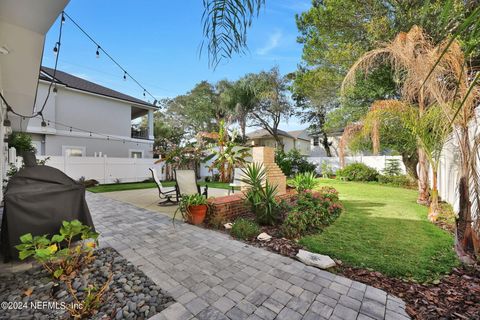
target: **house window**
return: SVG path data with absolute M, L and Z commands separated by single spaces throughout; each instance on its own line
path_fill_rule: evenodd
M 134 150 L 130 149 L 129 152 L 130 159 L 131 158 L 143 158 L 143 150 Z
M 319 146 L 319 137 L 314 137 L 313 140 L 313 146 Z
M 86 154 L 86 148 L 82 146 L 62 146 L 62 155 L 69 157 L 84 157 Z

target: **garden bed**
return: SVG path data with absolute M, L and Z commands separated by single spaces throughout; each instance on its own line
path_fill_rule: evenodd
M 95 261 L 82 269 L 71 281 L 73 291 L 77 296 L 78 300 L 83 300 L 87 296 L 88 285 L 94 284 L 98 289 L 112 277 L 103 296 L 103 300 L 98 311 L 91 319 L 109 318 L 114 319 L 146 319 L 160 312 L 175 301 L 141 271 L 111 248 L 105 248 L 95 251 Z M 9 303 L 11 308 L 1 308 L 0 313 L 0 319 L 24 318 L 47 319 L 69 318 L 69 312 L 61 305 L 69 305 L 75 302 L 65 282 L 54 280 L 43 268 L 37 267 L 28 271 L 0 276 L 0 301 Z M 31 305 L 40 302 L 47 302 L 51 305 Z M 53 303 L 57 306 L 52 308 Z

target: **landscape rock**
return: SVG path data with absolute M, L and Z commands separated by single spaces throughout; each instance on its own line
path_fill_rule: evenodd
M 263 241 L 268 241 L 272 239 L 272 238 L 273 237 L 268 234 L 264 232 L 263 232 L 261 233 L 257 236 L 257 238 L 258 240 Z
M 309 251 L 304 250 L 300 249 L 296 256 L 299 260 L 308 265 L 320 268 L 321 269 L 327 269 L 335 266 L 336 265 L 334 261 L 328 256 L 309 252 Z
M 224 223 L 224 228 L 227 230 L 232 229 L 233 224 L 231 223 L 226 223 L 225 225 Z

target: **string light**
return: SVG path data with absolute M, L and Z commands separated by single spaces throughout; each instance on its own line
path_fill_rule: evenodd
M 101 50 L 106 57 L 107 57 L 124 72 L 123 79 L 125 81 L 127 80 L 127 76 L 141 88 L 144 90 L 144 96 L 145 98 L 147 94 L 154 100 L 156 99 L 144 86 L 129 73 L 126 70 L 121 64 L 117 61 L 102 47 L 100 45 L 92 36 L 88 33 L 70 16 L 66 12 L 62 11 L 62 17 L 65 17 L 69 19 L 86 37 L 96 45 L 97 45 L 96 57 L 98 58 Z
M 61 23 L 64 24 L 65 22 L 65 17 L 63 12 L 62 11 Z
M 53 51 L 54 55 L 57 55 L 58 54 L 60 42 L 56 42 L 55 47 L 54 45 Z
M 72 132 L 72 127 L 70 127 L 69 131 Z
M 146 92 L 144 88 L 143 94 L 144 98 L 146 96 Z
M 52 90 L 55 95 L 57 94 L 58 90 L 57 91 L 57 87 L 56 84 Z

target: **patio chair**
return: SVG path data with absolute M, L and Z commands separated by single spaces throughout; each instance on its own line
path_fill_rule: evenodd
M 208 198 L 208 186 L 205 186 L 203 194 L 200 187 L 197 182 L 196 178 L 196 174 L 194 170 L 174 170 L 175 172 L 176 185 L 177 195 L 178 198 L 185 194 L 186 195 L 201 194 Z
M 170 204 L 174 204 L 178 203 L 178 196 L 176 190 L 176 188 L 172 188 L 171 190 L 167 190 L 162 184 L 156 173 L 155 169 L 153 168 L 149 168 L 150 172 L 151 170 L 152 177 L 156 184 L 159 192 L 159 198 L 164 201 L 161 201 L 157 204 L 161 205 Z M 176 197 L 176 201 L 172 200 L 172 197 Z
M 235 167 L 234 172 L 233 182 L 229 184 L 228 196 L 230 193 L 234 193 L 235 191 L 235 187 L 240 187 L 241 185 L 241 181 L 244 177 L 244 174 L 242 168 L 236 168 Z

